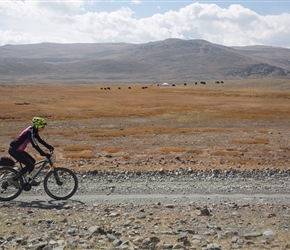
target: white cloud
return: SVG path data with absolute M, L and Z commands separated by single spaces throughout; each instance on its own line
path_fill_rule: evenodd
M 141 4 L 141 1 L 139 0 L 131 0 L 131 3 L 136 4 Z
M 289 26 L 290 20 L 290 14 L 261 16 L 253 11 L 236 4 L 226 8 L 222 8 L 214 4 L 205 4 L 193 3 L 177 11 L 170 11 L 163 14 L 155 14 L 150 17 L 138 19 L 134 18 L 134 13 L 128 6 L 109 12 L 85 11 L 85 1 L 31 1 L 27 0 L 21 1 L 0 1 L 0 45 L 9 44 L 37 43 L 44 42 L 71 43 L 86 42 L 90 43 L 109 42 L 143 43 L 170 38 L 193 39 L 204 39 L 214 43 L 230 46 L 235 45 L 248 45 L 261 44 L 285 47 L 290 47 L 290 30 Z M 142 2 L 138 0 L 132 0 L 131 3 L 138 4 Z
M 54 12 L 60 14 L 70 14 L 70 15 L 79 13 L 79 11 L 84 11 L 86 10 L 82 7 L 85 3 L 85 2 L 80 0 L 74 1 L 63 0 L 51 1 L 44 1 L 38 0 L 37 3 L 38 8 L 41 9 L 46 9 L 52 12 Z

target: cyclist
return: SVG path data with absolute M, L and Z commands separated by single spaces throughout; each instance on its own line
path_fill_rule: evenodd
M 9 183 L 13 185 L 18 188 L 22 188 L 18 181 L 22 175 L 27 172 L 31 173 L 34 169 L 35 159 L 28 153 L 25 150 L 28 144 L 31 143 L 34 148 L 39 152 L 41 156 L 49 157 L 51 155 L 44 152 L 38 145 L 35 140 L 35 139 L 49 150 L 53 150 L 54 148 L 43 140 L 39 135 L 39 132 L 42 132 L 47 124 L 43 118 L 39 117 L 34 117 L 32 120 L 32 125 L 28 127 L 19 134 L 18 137 L 11 142 L 8 152 L 11 156 L 21 163 L 22 163 L 26 166 L 20 170 L 19 173 L 9 180 Z M 33 186 L 37 186 L 41 183 L 33 180 L 31 184 Z

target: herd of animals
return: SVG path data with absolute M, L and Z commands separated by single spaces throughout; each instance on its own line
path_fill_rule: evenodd
M 206 82 L 205 81 L 201 81 L 198 83 L 199 82 L 195 82 L 195 85 L 201 84 L 206 85 Z M 111 87 L 101 87 L 101 90 L 111 90 Z M 224 84 L 224 81 L 215 81 L 215 84 Z M 157 86 L 170 86 L 170 85 L 169 84 L 165 85 L 161 84 L 163 85 L 157 84 Z M 140 88 L 144 89 L 148 88 L 147 86 L 143 86 Z M 184 86 L 187 86 L 187 83 L 183 83 Z M 132 89 L 133 88 L 129 86 L 128 89 Z M 173 84 L 171 86 L 173 86 L 173 87 L 177 85 Z M 118 87 L 118 89 L 121 89 L 121 87 Z

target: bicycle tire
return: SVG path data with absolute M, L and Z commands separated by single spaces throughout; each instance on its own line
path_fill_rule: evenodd
M 1 167 L 0 170 L 0 201 L 10 201 L 16 198 L 20 195 L 23 190 L 22 188 L 17 188 L 9 183 L 8 180 L 10 179 L 18 173 L 19 172 L 11 167 Z M 19 180 L 21 185 L 23 184 L 23 180 L 21 177 Z
M 76 192 L 78 188 L 78 180 L 76 175 L 72 170 L 65 168 L 59 167 L 57 167 L 53 170 L 48 172 L 44 179 L 43 186 L 44 184 L 44 189 L 47 194 L 47 195 L 56 200 L 66 200 L 73 196 Z M 57 180 L 59 180 L 59 184 L 58 182 Z

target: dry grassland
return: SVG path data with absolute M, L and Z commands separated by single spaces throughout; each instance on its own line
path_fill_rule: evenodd
M 0 148 L 3 155 L 7 154 L 7 147 L 9 143 L 30 121 L 33 116 L 43 116 L 49 124 L 43 134 L 44 138 L 56 147 L 59 163 L 79 169 L 123 168 L 154 169 L 180 167 L 205 168 L 246 168 L 267 167 L 288 168 L 290 152 L 290 81 L 286 80 L 263 79 L 265 80 L 250 80 L 230 81 L 223 84 L 209 83 L 203 86 L 193 84 L 178 84 L 174 87 L 148 86 L 144 89 L 142 85 L 107 85 L 93 84 L 89 85 L 49 84 L 0 84 L 0 106 L 2 111 L 0 117 Z

